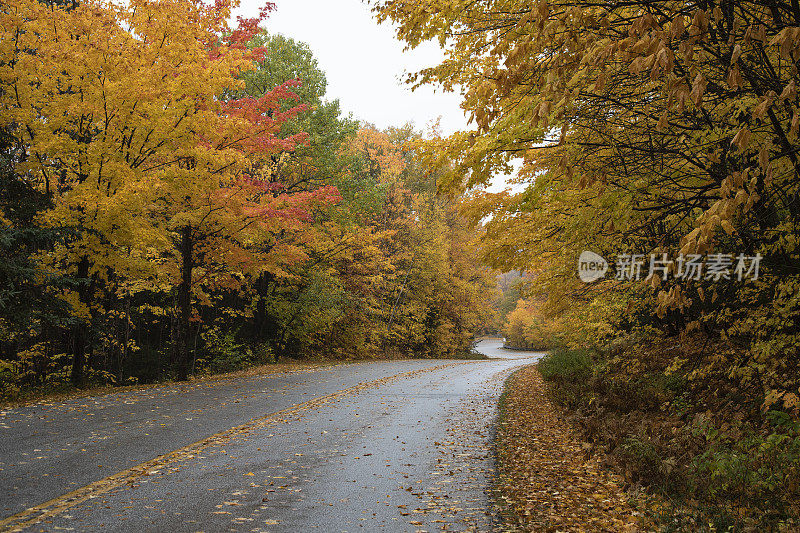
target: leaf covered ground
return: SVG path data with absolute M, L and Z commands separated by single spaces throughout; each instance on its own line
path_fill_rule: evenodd
M 526 531 L 640 531 L 640 516 L 628 503 L 622 488 L 622 479 L 602 468 L 589 453 L 590 447 L 574 435 L 546 394 L 543 379 L 536 366 L 528 366 L 514 374 L 507 383 L 501 406 L 501 417 L 497 435 L 498 487 L 505 512 L 505 522 L 508 529 Z

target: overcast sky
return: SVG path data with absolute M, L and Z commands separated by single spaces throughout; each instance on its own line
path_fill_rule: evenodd
M 368 5 L 360 0 L 273 0 L 277 7 L 264 25 L 271 33 L 279 33 L 308 44 L 328 79 L 328 99 L 338 98 L 345 113 L 352 112 L 355 118 L 372 123 L 381 128 L 403 125 L 411 120 L 419 130 L 425 130 L 428 123 L 440 116 L 443 134 L 466 128 L 466 120 L 459 106 L 460 97 L 453 93 L 448 94 L 425 87 L 412 92 L 401 81 L 405 72 L 413 72 L 438 63 L 441 56 L 438 46 L 433 44 L 403 53 L 403 44 L 396 40 L 393 28 L 387 23 L 379 25 L 372 15 Z M 262 2 L 242 0 L 242 6 L 237 12 L 247 16 L 254 16 Z

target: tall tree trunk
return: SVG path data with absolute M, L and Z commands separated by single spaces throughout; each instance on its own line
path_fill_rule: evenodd
M 73 329 L 72 341 L 72 363 L 70 379 L 74 386 L 79 387 L 85 385 L 86 375 L 85 371 L 86 365 L 86 349 L 89 333 L 89 324 L 81 320 Z M 93 288 L 92 284 L 89 279 L 89 259 L 85 255 L 78 264 L 77 278 L 83 283 L 78 292 L 80 302 L 88 306 Z
M 74 329 L 73 335 L 72 352 L 72 364 L 70 378 L 73 385 L 77 387 L 82 387 L 85 383 L 85 370 L 86 358 L 85 353 L 87 332 L 87 328 L 85 322 L 80 322 Z
M 258 342 L 263 342 L 275 339 L 277 335 L 278 326 L 269 314 L 267 307 L 267 302 L 271 292 L 274 288 L 274 276 L 270 273 L 262 273 L 259 277 L 256 283 L 259 298 L 254 315 L 254 339 Z
M 176 348 L 177 380 L 188 380 L 189 370 L 190 341 L 191 297 L 192 274 L 193 266 L 192 256 L 193 249 L 192 230 L 191 226 L 185 226 L 181 231 L 181 241 L 180 245 L 181 259 L 181 280 L 178 290 L 177 300 L 178 310 L 178 316 Z

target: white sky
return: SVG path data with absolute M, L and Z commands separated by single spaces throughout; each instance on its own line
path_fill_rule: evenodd
M 372 15 L 368 5 L 360 0 L 273 0 L 277 8 L 263 25 L 272 33 L 280 33 L 309 45 L 328 80 L 328 99 L 339 98 L 344 114 L 352 112 L 355 118 L 372 123 L 381 128 L 413 122 L 418 130 L 426 130 L 429 123 L 441 115 L 441 132 L 448 134 L 467 127 L 466 120 L 459 106 L 460 98 L 458 94 L 435 91 L 430 87 L 422 87 L 413 92 L 401 82 L 405 72 L 412 72 L 438 63 L 442 55 L 437 44 L 428 44 L 403 53 L 404 44 L 395 39 L 393 27 L 387 23 L 379 25 Z M 241 8 L 237 12 L 245 16 L 254 16 L 263 2 L 255 0 L 242 0 Z

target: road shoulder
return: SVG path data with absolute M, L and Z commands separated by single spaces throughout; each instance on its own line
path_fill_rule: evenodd
M 21 397 L 0 399 L 0 411 L 4 411 L 39 404 L 51 404 L 85 398 L 97 398 L 114 394 L 144 391 L 179 386 L 195 386 L 208 383 L 252 377 L 277 375 L 301 372 L 310 372 L 339 365 L 359 363 L 364 361 L 356 360 L 339 361 L 335 360 L 328 361 L 293 362 L 265 364 L 229 372 L 197 375 L 184 382 L 168 379 L 151 383 L 141 383 L 126 385 L 102 384 L 78 388 L 67 385 L 63 389 L 48 389 L 32 390 Z
M 580 530 L 603 531 L 636 531 L 640 529 L 638 514 L 628 503 L 619 477 L 602 468 L 589 453 L 590 446 L 580 440 L 560 417 L 558 409 L 549 401 L 543 380 L 536 366 L 530 365 L 516 372 L 508 379 L 501 401 L 496 444 L 498 467 L 497 486 L 507 528 L 512 530 L 533 531 Z

